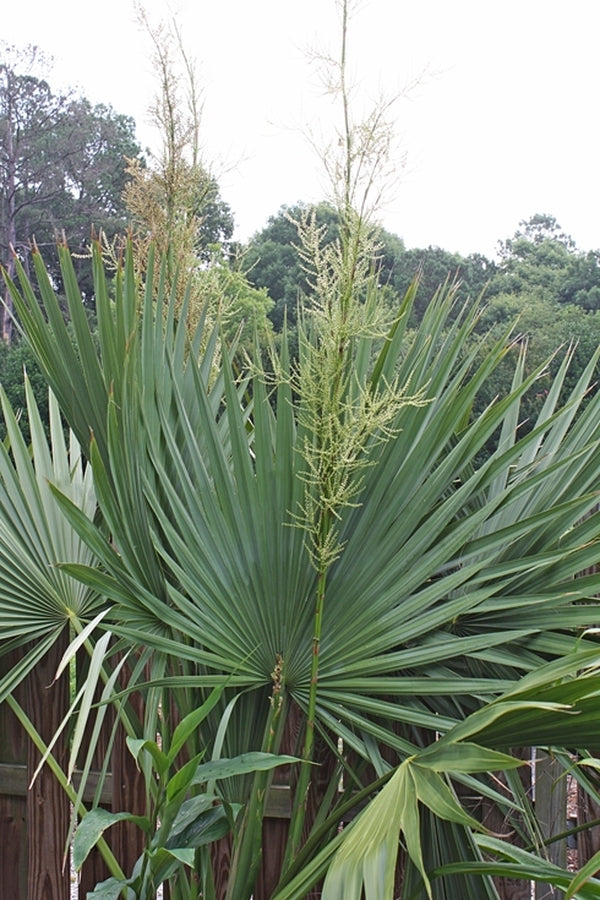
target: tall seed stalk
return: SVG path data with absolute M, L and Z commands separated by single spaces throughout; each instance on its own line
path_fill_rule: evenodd
M 312 213 L 297 222 L 302 260 L 314 293 L 311 310 L 299 319 L 299 360 L 292 374 L 292 386 L 297 399 L 297 413 L 305 486 L 304 504 L 294 515 L 294 523 L 307 531 L 306 545 L 317 574 L 310 677 L 301 768 L 295 796 L 283 870 L 285 874 L 300 850 L 313 766 L 321 645 L 330 569 L 344 549 L 338 532 L 343 509 L 358 503 L 362 482 L 361 472 L 369 463 L 366 451 L 371 443 L 383 441 L 394 433 L 394 421 L 401 406 L 422 402 L 418 395 L 410 395 L 408 385 L 376 378 L 372 366 L 357 366 L 357 352 L 384 338 L 390 327 L 378 302 L 377 249 L 371 217 L 374 207 L 372 197 L 380 192 L 379 179 L 385 177 L 391 143 L 390 128 L 383 115 L 390 105 L 384 102 L 363 122 L 353 123 L 347 69 L 349 0 L 341 0 L 341 44 L 339 60 L 326 60 L 330 73 L 326 86 L 340 98 L 342 111 L 341 124 L 335 143 L 338 151 L 323 158 L 332 184 L 332 191 L 339 218 L 339 239 L 327 245 Z

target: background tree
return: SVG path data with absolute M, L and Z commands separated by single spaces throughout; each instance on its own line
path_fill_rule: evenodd
M 538 213 L 528 220 L 523 220 L 513 236 L 499 243 L 500 259 L 486 293 L 487 301 L 476 330 L 481 335 L 490 330 L 494 335 L 514 321 L 517 342 L 503 363 L 486 383 L 474 408 L 479 413 L 493 397 L 506 395 L 510 389 L 515 360 L 521 346 L 527 343 L 527 371 L 532 371 L 550 360 L 523 399 L 523 417 L 520 428 L 525 432 L 531 427 L 542 407 L 550 385 L 558 370 L 560 354 L 551 359 L 559 348 L 573 347 L 572 363 L 564 383 L 564 393 L 572 389 L 600 342 L 599 319 L 595 312 L 600 294 L 600 255 L 595 250 L 585 253 L 578 250 L 572 238 L 566 234 L 553 216 Z
M 28 47 L 22 50 L 2 44 L 0 54 L 0 256 L 9 273 L 13 271 L 12 246 L 27 265 L 27 252 L 33 238 L 43 249 L 53 276 L 60 288 L 60 271 L 55 250 L 56 239 L 63 235 L 74 250 L 82 252 L 89 243 L 92 229 L 104 229 L 109 239 L 126 225 L 125 208 L 121 197 L 126 177 L 126 159 L 141 159 L 132 118 L 118 114 L 108 106 L 93 106 L 86 100 L 68 93 L 56 94 L 40 74 L 49 66 L 36 47 Z M 91 292 L 89 266 L 82 260 L 78 265 L 84 292 Z M 11 336 L 10 318 L 2 316 L 4 340 Z
M 519 354 L 527 347 L 525 371 L 528 376 L 539 368 L 539 374 L 522 398 L 519 428 L 521 435 L 529 432 L 536 422 L 559 370 L 564 352 L 571 348 L 572 357 L 569 369 L 564 378 L 561 398 L 567 398 L 600 345 L 600 314 L 593 311 L 587 312 L 572 304 L 562 304 L 531 291 L 519 294 L 499 294 L 491 298 L 482 309 L 476 330 L 477 340 L 484 339 L 479 352 L 485 354 L 489 341 L 493 341 L 513 323 L 513 341 L 504 358 L 479 391 L 474 406 L 473 415 L 480 415 L 489 403 L 509 395 Z M 580 405 L 583 410 L 597 390 L 594 383 Z M 497 433 L 487 444 L 486 452 L 490 452 L 497 439 Z
M 563 277 L 559 289 L 558 298 L 561 303 L 570 303 L 582 308 L 587 311 L 600 309 L 600 251 L 589 251 L 585 253 L 581 252 L 572 256 L 568 268 Z
M 456 298 L 458 307 L 461 301 L 471 300 L 475 302 L 484 291 L 495 270 L 495 264 L 480 254 L 472 254 L 466 257 L 435 247 L 406 249 L 400 245 L 390 254 L 387 249 L 394 237 L 382 230 L 382 250 L 381 277 L 391 288 L 396 302 L 405 295 L 412 281 L 418 276 L 419 286 L 411 316 L 411 323 L 416 326 L 422 319 L 426 306 L 437 291 L 448 281 L 456 283 L 457 287 Z
M 90 226 L 97 232 L 101 231 L 109 241 L 125 230 L 129 218 L 122 194 L 128 181 L 128 160 L 137 160 L 142 167 L 144 163 L 135 135 L 135 124 L 132 118 L 117 113 L 109 106 L 102 104 L 93 106 L 84 98 L 78 98 L 69 104 L 70 141 L 73 151 L 65 160 L 65 172 L 62 192 L 52 208 L 55 232 L 64 232 L 69 245 L 76 255 L 82 255 L 78 264 L 78 273 L 82 287 L 88 298 L 92 293 L 90 267 L 83 261 L 89 258 Z M 78 143 L 75 137 L 78 131 L 82 137 Z
M 495 276 L 490 283 L 489 295 L 503 293 L 517 294 L 524 293 L 534 293 L 547 299 L 565 303 L 574 303 L 586 310 L 597 309 L 600 301 L 600 254 L 595 251 L 584 253 L 577 248 L 572 238 L 564 232 L 554 217 L 546 214 L 537 214 L 522 222 L 513 236 L 499 243 L 500 262 Z
M 26 400 L 26 394 L 24 373 L 26 373 L 30 389 L 36 400 L 36 406 L 44 423 L 48 423 L 49 419 L 47 383 L 43 376 L 38 362 L 27 341 L 20 339 L 14 339 L 10 345 L 0 340 L 0 384 L 11 406 L 18 418 L 20 427 L 25 440 L 29 441 L 30 435 L 29 421 Z M 4 419 L 0 423 L 0 441 L 6 437 L 6 431 Z

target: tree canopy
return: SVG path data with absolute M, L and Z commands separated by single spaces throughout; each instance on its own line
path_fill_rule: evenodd
M 27 266 L 28 250 L 33 240 L 43 250 L 56 284 L 60 285 L 61 276 L 56 253 L 57 240 L 65 240 L 75 253 L 84 253 L 90 242 L 92 230 L 102 230 L 109 239 L 126 228 L 127 216 L 122 196 L 127 178 L 127 159 L 142 159 L 133 119 L 103 104 L 93 105 L 85 98 L 69 92 L 56 93 L 43 75 L 47 65 L 37 47 L 19 49 L 3 44 L 0 48 L 0 258 L 9 272 L 13 271 L 12 247 Z M 91 293 L 90 266 L 80 259 L 78 274 L 85 294 Z M 6 337 L 11 333 L 8 319 L 3 330 Z
M 512 237 L 499 242 L 500 261 L 497 273 L 491 282 L 490 293 L 533 293 L 558 302 L 575 304 L 585 310 L 600 309 L 600 253 L 596 251 L 583 252 L 579 250 L 571 237 L 564 232 L 555 217 L 545 214 L 536 214 L 528 220 L 523 220 Z

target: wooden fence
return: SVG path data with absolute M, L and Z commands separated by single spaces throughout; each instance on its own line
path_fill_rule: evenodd
M 71 900 L 71 873 L 69 864 L 63 865 L 64 842 L 70 816 L 68 799 L 46 766 L 29 790 L 28 785 L 40 756 L 26 739 L 23 728 L 7 705 L 0 706 L 0 897 L 12 900 Z M 58 643 L 18 690 L 16 697 L 45 740 L 49 740 L 66 711 L 68 703 L 68 686 L 57 683 L 49 687 L 64 648 Z M 268 899 L 276 882 L 279 854 L 285 843 L 290 807 L 290 791 L 285 772 L 279 772 L 269 796 L 264 841 L 269 848 L 257 888 L 257 896 Z M 120 734 L 115 742 L 101 801 L 108 808 L 143 813 L 145 798 L 143 781 L 125 744 L 124 735 Z M 535 772 L 536 808 L 547 836 L 562 832 L 568 823 L 566 782 L 555 762 L 542 755 L 538 758 L 534 769 L 525 769 L 527 779 Z M 142 849 L 142 836 L 139 830 L 121 823 L 106 833 L 109 844 L 124 871 L 130 872 Z M 83 869 L 77 895 L 83 900 L 96 883 L 109 876 L 100 855 L 92 853 Z M 578 835 L 577 850 L 579 867 L 600 849 L 600 826 Z M 215 864 L 222 897 L 226 885 L 229 862 L 229 843 L 224 839 L 215 849 Z M 507 880 L 499 884 L 500 895 L 505 900 L 531 900 L 530 886 L 526 883 Z M 599 810 L 590 805 L 589 798 L 579 798 L 575 819 L 583 823 L 599 816 Z M 502 833 L 506 830 L 495 808 L 480 811 L 491 830 Z M 551 858 L 564 865 L 567 851 L 566 841 L 552 844 Z M 536 887 L 536 900 L 556 900 L 560 895 L 543 885 Z M 97 782 L 97 775 L 91 775 L 84 801 L 91 801 Z M 58 745 L 53 753 L 64 766 L 67 747 Z M 96 766 L 101 769 L 103 751 L 100 747 Z M 9 658 L 2 663 L 5 667 L 15 663 Z M 318 890 L 309 897 L 319 897 Z
M 69 800 L 47 766 L 42 769 L 31 789 L 27 788 L 40 758 L 21 725 L 6 703 L 0 705 L 0 900 L 70 900 L 72 891 L 70 863 L 63 864 L 64 848 L 71 812 Z M 52 684 L 55 672 L 65 647 L 59 641 L 17 690 L 14 695 L 46 743 L 50 740 L 67 711 L 69 701 L 67 679 Z M 126 745 L 124 732 L 119 729 L 112 748 L 109 769 L 100 800 L 105 807 L 114 811 L 125 810 L 145 815 L 145 787 L 143 779 Z M 143 836 L 140 830 L 126 823 L 117 823 L 104 835 L 122 869 L 129 874 L 143 849 Z M 289 818 L 291 809 L 289 785 L 274 784 L 267 799 L 266 839 L 271 847 L 282 844 L 282 824 Z M 77 889 L 79 898 L 83 900 L 98 882 L 110 876 L 99 853 L 93 851 L 83 867 Z M 230 859 L 229 844 L 225 839 L 215 848 L 216 866 L 220 874 L 220 896 L 224 895 Z M 98 783 L 99 770 L 88 777 L 84 803 L 91 803 Z M 53 756 L 66 768 L 67 753 L 66 742 L 53 747 Z M 0 676 L 18 661 L 16 656 L 0 659 Z M 105 748 L 100 741 L 95 762 L 98 770 L 104 765 Z M 274 878 L 267 862 L 263 876 L 269 884 Z M 73 781 L 76 789 L 80 781 L 76 771 Z M 138 713 L 143 712 L 138 698 Z M 163 896 L 168 900 L 168 889 Z
M 0 707 L 0 897 L 12 900 L 71 900 L 71 861 L 64 859 L 65 842 L 71 815 L 69 799 L 46 764 L 29 788 L 41 755 L 26 735 L 23 727 L 6 703 Z M 69 704 L 69 684 L 66 676 L 53 683 L 54 674 L 66 647 L 66 638 L 57 642 L 15 692 L 15 698 L 47 745 L 66 714 Z M 117 732 L 101 802 L 110 809 L 145 813 L 145 792 L 142 778 L 126 748 L 124 734 Z M 120 823 L 112 828 L 109 842 L 124 871 L 130 871 L 142 850 L 142 836 L 139 830 Z M 83 869 L 78 896 L 84 898 L 97 882 L 110 876 L 99 854 L 93 852 Z M 51 750 L 54 757 L 64 770 L 68 759 L 67 736 Z M 98 781 L 99 773 L 94 771 L 88 781 L 84 802 L 91 803 Z M 100 740 L 94 764 L 98 770 L 103 766 L 106 748 Z M 4 673 L 18 661 L 18 655 L 8 656 L 1 661 Z M 75 772 L 74 787 L 78 786 L 79 775 Z

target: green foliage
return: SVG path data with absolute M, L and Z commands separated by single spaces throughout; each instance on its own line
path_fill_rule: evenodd
M 380 282 L 389 286 L 395 303 L 405 294 L 414 278 L 418 279 L 419 288 L 412 311 L 411 322 L 416 327 L 423 317 L 426 306 L 437 291 L 449 281 L 456 283 L 457 311 L 462 303 L 469 300 L 474 304 L 486 288 L 495 271 L 495 265 L 480 254 L 475 254 L 465 257 L 434 247 L 406 250 L 402 247 L 394 246 L 396 242 L 387 232 L 382 231 L 380 235 L 382 245 Z M 389 252 L 390 243 L 395 252 Z
M 223 322 L 224 334 L 230 345 L 235 340 L 241 349 L 251 352 L 255 339 L 264 348 L 270 345 L 273 332 L 272 324 L 268 316 L 273 306 L 273 302 L 264 288 L 258 289 L 252 286 L 243 272 L 222 263 L 214 265 L 203 274 L 206 284 L 214 284 L 223 304 Z M 207 297 L 207 290 L 203 285 L 202 296 Z
M 198 199 L 198 232 L 196 249 L 200 259 L 207 263 L 218 252 L 225 254 L 229 253 L 234 227 L 234 218 L 231 208 L 221 197 L 216 179 L 213 176 L 205 187 L 204 192 Z
M 587 311 L 600 309 L 600 253 L 596 251 L 590 251 L 586 253 L 579 253 L 572 258 L 559 289 L 559 299 L 561 303 L 570 303 Z
M 25 392 L 26 374 L 42 421 L 47 425 L 49 419 L 48 396 L 47 383 L 37 360 L 30 347 L 26 341 L 20 340 L 10 345 L 0 340 L 0 383 L 11 407 L 17 413 L 21 430 L 27 443 L 30 439 L 30 433 Z M 0 440 L 4 440 L 7 434 L 4 419 L 0 423 Z
M 508 395 L 511 390 L 515 367 L 521 348 L 526 345 L 527 351 L 525 371 L 530 374 L 537 370 L 537 377 L 522 399 L 520 431 L 525 434 L 534 426 L 560 367 L 564 353 L 568 348 L 571 358 L 569 370 L 564 379 L 561 396 L 564 400 L 574 388 L 600 343 L 600 316 L 595 312 L 586 312 L 571 304 L 563 305 L 534 293 L 516 294 L 500 294 L 492 297 L 482 310 L 477 330 L 480 335 L 488 335 L 492 342 L 510 323 L 514 323 L 510 348 L 504 359 L 482 387 L 474 407 L 474 414 L 478 416 L 495 398 Z M 583 409 L 597 389 L 594 383 L 582 405 Z M 481 352 L 486 353 L 486 342 L 481 345 Z
M 210 360 L 185 354 L 185 330 L 155 307 L 149 286 L 142 315 L 132 262 L 125 267 L 116 305 L 104 293 L 98 266 L 99 344 L 86 339 L 87 320 L 64 252 L 63 263 L 78 354 L 66 356 L 66 330 L 53 292 L 44 287 L 45 319 L 21 272 L 23 292 L 13 293 L 28 334 L 92 460 L 96 488 L 111 542 L 70 505 L 60 502 L 71 523 L 101 559 L 101 569 L 69 565 L 68 571 L 105 595 L 111 607 L 102 623 L 153 660 L 153 692 L 167 690 L 182 710 L 201 703 L 202 685 L 228 678 L 227 699 L 233 703 L 226 740 L 228 757 L 260 749 L 266 734 L 276 754 L 281 727 L 293 699 L 307 717 L 311 685 L 316 685 L 315 727 L 343 736 L 344 746 L 382 771 L 379 746 L 401 765 L 426 740 L 423 728 L 444 734 L 517 682 L 521 674 L 572 649 L 579 629 L 596 620 L 599 575 L 572 580 L 596 559 L 599 402 L 596 395 L 572 425 L 594 370 L 589 366 L 561 409 L 556 404 L 567 370 L 562 366 L 529 436 L 518 437 L 520 399 L 533 382 L 521 369 L 508 394 L 468 424 L 468 412 L 481 386 L 505 357 L 505 338 L 489 345 L 483 360 L 467 344 L 478 317 L 450 324 L 451 297 L 440 297 L 427 308 L 422 330 L 406 331 L 410 300 L 380 354 L 376 377 L 426 391 L 427 404 L 399 406 L 387 428 L 386 440 L 367 440 L 362 451 L 365 463 L 348 475 L 360 489 L 353 504 L 336 506 L 336 526 L 343 551 L 328 567 L 317 680 L 311 676 L 316 574 L 306 550 L 304 530 L 292 527 L 290 512 L 304 508 L 307 493 L 304 401 L 283 377 L 273 406 L 258 372 L 252 379 L 252 405 L 235 385 L 225 356 L 215 383 Z M 256 857 L 266 773 L 257 773 L 255 781 L 226 794 L 227 803 L 248 803 L 247 826 L 240 827 L 230 896 L 250 896 Z M 321 878 L 337 845 L 334 837 L 347 795 L 325 798 L 320 820 L 330 827 L 315 831 L 280 885 Z M 476 455 L 497 427 L 504 431 L 501 445 L 484 464 L 474 467 Z M 351 356 L 360 374 L 374 340 L 368 332 L 357 339 Z M 510 729 L 511 740 L 531 739 L 528 718 Z M 206 746 L 213 745 L 218 725 L 206 719 Z M 150 702 L 144 740 L 155 740 Z M 464 852 L 477 859 L 476 846 L 467 841 Z M 594 643 L 592 636 L 581 639 L 582 650 Z M 284 343 L 279 366 L 287 371 Z
M 537 214 L 527 221 L 523 221 L 513 237 L 499 244 L 501 260 L 497 274 L 491 281 L 490 294 L 502 293 L 536 295 L 548 301 L 575 304 L 585 310 L 597 309 L 600 295 L 600 259 L 597 252 L 583 253 L 577 249 L 572 239 L 561 230 L 560 226 L 552 216 Z
M 73 864 L 79 870 L 106 830 L 118 822 L 130 822 L 142 829 L 145 836 L 145 847 L 130 876 L 121 878 L 114 876 L 98 885 L 91 897 L 120 896 L 122 891 L 138 900 L 153 900 L 159 887 L 168 881 L 182 889 L 187 884 L 187 897 L 192 897 L 193 884 L 186 879 L 185 870 L 198 869 L 201 849 L 225 836 L 234 827 L 240 811 L 240 805 L 228 803 L 217 787 L 217 781 L 236 777 L 257 771 L 269 771 L 277 766 L 297 762 L 294 757 L 252 753 L 232 759 L 219 759 L 203 763 L 204 751 L 197 754 L 179 768 L 175 766 L 178 755 L 220 699 L 223 688 L 214 690 L 205 703 L 182 720 L 174 730 L 170 747 L 165 751 L 153 740 L 128 738 L 128 747 L 145 774 L 147 791 L 150 802 L 147 816 L 138 816 L 125 812 L 110 812 L 98 806 L 84 815 L 75 833 L 73 843 Z
M 291 761 L 286 735 L 297 735 L 298 779 L 291 779 L 292 813 L 273 900 L 300 900 L 325 878 L 324 898 L 391 898 L 397 851 L 402 838 L 403 897 L 496 898 L 492 875 L 502 868 L 591 896 L 595 883 L 548 865 L 538 847 L 539 826 L 506 748 L 531 745 L 557 748 L 559 760 L 579 745 L 600 748 L 597 618 L 600 574 L 594 570 L 599 547 L 600 394 L 591 394 L 600 348 L 568 384 L 573 355 L 564 352 L 527 432 L 520 428 L 526 399 L 546 365 L 529 369 L 524 341 L 511 368 L 511 384 L 474 416 L 474 404 L 511 354 L 510 326 L 486 339 L 479 334 L 481 309 L 456 302 L 456 290 L 443 288 L 422 307 L 418 327 L 412 328 L 416 283 L 390 312 L 376 230 L 367 216 L 390 135 L 381 108 L 362 125 L 349 115 L 345 63 L 347 2 L 342 2 L 344 46 L 333 70 L 344 113 L 326 164 L 334 182 L 335 213 L 301 210 L 296 224 L 300 271 L 295 290 L 311 292 L 299 319 L 297 360 L 292 360 L 285 326 L 269 373 L 257 355 L 243 372 L 225 343 L 210 295 L 190 328 L 188 306 L 201 279 L 183 234 L 184 291 L 170 278 L 173 253 L 156 260 L 129 246 L 110 294 L 98 245 L 93 256 L 98 329 L 93 334 L 69 252 L 58 248 L 70 325 L 39 253 L 34 251 L 35 291 L 22 264 L 8 286 L 29 342 L 90 464 L 98 506 L 84 504 L 74 487 L 45 465 L 45 480 L 30 457 L 9 412 L 16 474 L 6 450 L 2 469 L 7 485 L 0 535 L 16 532 L 10 498 L 36 500 L 31 535 L 50 515 L 74 543 L 29 565 L 28 544 L 10 545 L 10 564 L 0 568 L 0 620 L 10 624 L 1 652 L 33 636 L 28 666 L 65 624 L 65 603 L 53 595 L 51 628 L 43 616 L 48 599 L 26 604 L 12 577 L 15 556 L 31 579 L 50 568 L 83 598 L 71 615 L 79 633 L 69 652 L 91 652 L 90 675 L 78 705 L 74 755 L 90 715 L 95 676 L 105 681 L 100 709 L 113 699 L 129 728 L 129 745 L 147 777 L 148 815 L 135 820 L 147 834 L 146 851 L 129 880 L 116 868 L 94 896 L 115 898 L 125 885 L 131 898 L 169 878 L 176 897 L 214 896 L 217 876 L 203 841 L 234 829 L 225 900 L 257 898 L 262 853 L 275 853 L 262 839 L 272 764 Z M 527 851 L 495 845 L 453 790 L 453 778 L 503 807 L 508 823 L 532 842 Z M 138 689 L 146 699 L 143 721 L 135 728 L 114 689 L 118 672 L 108 648 L 112 635 L 134 661 L 125 694 Z M 93 810 L 79 833 L 78 863 L 113 817 Z M 542 223 L 523 238 L 545 252 Z M 496 771 L 509 772 L 506 796 L 496 791 Z M 7 695 L 26 669 L 22 667 L 1 682 Z M 316 759 L 327 763 L 327 785 L 319 786 Z M 505 318 L 504 297 L 486 315 Z M 348 815 L 364 802 L 367 807 L 348 825 Z M 230 273 L 217 268 L 205 276 L 228 279 Z
M 66 629 L 77 626 L 98 611 L 103 602 L 93 589 L 87 589 L 59 569 L 57 564 L 67 557 L 82 564 L 91 564 L 94 552 L 79 540 L 58 509 L 52 497 L 50 482 L 88 516 L 94 517 L 96 507 L 91 468 L 84 465 L 79 448 L 73 440 L 67 448 L 57 401 L 51 396 L 49 404 L 49 439 L 30 384 L 25 381 L 26 406 L 31 437 L 31 450 L 25 441 L 14 413 L 5 394 L 1 392 L 2 410 L 7 439 L 0 447 L 0 641 L 3 653 L 18 647 L 28 648 L 9 675 L 9 686 L 4 685 L 3 696 L 18 684 L 49 646 Z
M 91 273 L 87 251 L 93 229 L 103 230 L 109 239 L 124 229 L 127 220 L 122 195 L 126 179 L 127 159 L 140 158 L 140 148 L 135 138 L 133 120 L 104 105 L 93 106 L 84 98 L 69 93 L 57 95 L 39 73 L 44 70 L 44 62 L 37 48 L 29 47 L 21 50 L 3 44 L 0 48 L 0 242 L 0 261 L 12 272 L 11 245 L 25 260 L 32 239 L 43 249 L 55 285 L 60 287 L 61 272 L 57 263 L 56 242 L 63 235 L 75 252 L 83 255 L 76 262 L 82 292 L 91 299 Z

